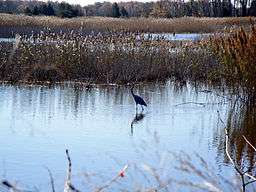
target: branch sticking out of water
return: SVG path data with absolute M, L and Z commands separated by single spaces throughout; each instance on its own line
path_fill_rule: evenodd
M 66 179 L 64 190 L 64 192 L 79 192 L 81 191 L 77 189 L 72 185 L 71 180 L 71 167 L 72 165 L 71 160 L 68 149 L 66 149 L 66 154 L 68 162 L 67 178 Z
M 229 137 L 227 128 L 225 128 L 225 146 L 226 144 L 225 151 L 227 156 L 230 161 L 237 172 L 240 176 L 242 181 L 242 191 L 245 192 L 245 187 L 249 184 L 254 183 L 252 182 L 256 182 L 256 177 L 248 173 L 248 171 L 246 171 L 244 172 L 234 161 L 231 157 L 231 155 L 229 153 L 228 147 Z M 245 136 L 243 136 L 246 142 L 255 149 L 255 147 L 247 140 Z M 245 180 L 245 176 L 249 177 L 250 181 L 246 182 Z

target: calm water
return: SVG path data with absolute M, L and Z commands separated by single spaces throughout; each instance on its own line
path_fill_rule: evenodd
M 152 39 L 162 38 L 169 41 L 175 41 L 179 40 L 180 41 L 189 40 L 194 41 L 199 40 L 208 35 L 206 34 L 191 33 L 185 34 L 187 33 L 182 34 L 178 34 L 172 35 L 174 34 L 167 33 L 159 34 L 153 33 L 151 34 L 150 34 Z M 0 38 L 0 42 L 14 42 L 15 40 L 15 38 Z M 148 36 L 148 34 L 145 34 L 145 38 L 149 37 Z
M 0 42 L 14 42 L 16 40 L 13 38 L 0 38 Z
M 170 33 L 164 33 L 160 34 L 154 33 L 152 34 L 150 34 L 150 35 L 152 39 L 156 39 L 160 38 L 170 41 L 195 41 L 200 40 L 205 37 L 209 36 L 211 34 L 207 34 L 191 33 L 180 33 L 180 34 L 178 33 L 174 35 Z M 149 35 L 147 34 L 146 33 L 145 38 L 148 38 Z
M 169 177 L 179 179 L 188 178 L 183 174 L 171 170 L 175 165 L 171 159 L 166 157 L 166 151 L 177 152 L 183 151 L 188 154 L 198 153 L 208 161 L 214 167 L 216 174 L 230 176 L 234 171 L 223 162 L 222 151 L 217 150 L 223 129 L 218 125 L 217 110 L 225 117 L 228 107 L 224 100 L 213 93 L 202 92 L 203 87 L 197 90 L 189 85 L 178 90 L 172 83 L 165 84 L 137 86 L 134 91 L 144 97 L 149 106 L 142 116 L 135 118 L 135 106 L 128 87 L 107 87 L 101 86 L 88 90 L 68 84 L 51 87 L 39 86 L 20 86 L 0 85 L 0 92 L 0 170 L 1 178 L 5 178 L 11 181 L 17 181 L 20 186 L 32 189 L 35 185 L 40 191 L 50 191 L 49 184 L 49 177 L 45 167 L 50 169 L 54 177 L 56 188 L 61 192 L 66 176 L 67 162 L 64 149 L 69 149 L 72 162 L 73 183 L 80 189 L 91 189 L 94 184 L 101 184 L 110 179 L 126 164 L 135 165 L 142 168 L 144 163 L 157 168 L 165 167 Z M 137 173 L 134 168 L 128 168 L 126 177 L 122 178 L 121 185 L 114 185 L 109 191 L 118 191 L 120 186 L 130 190 L 141 184 L 149 185 L 142 176 Z M 88 180 L 84 173 L 92 174 L 96 173 L 98 177 Z M 190 103 L 178 105 L 185 102 L 205 103 L 205 105 Z

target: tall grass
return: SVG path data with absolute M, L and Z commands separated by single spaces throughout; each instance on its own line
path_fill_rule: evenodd
M 146 19 L 148 18 L 130 19 L 98 18 L 94 17 L 84 17 L 72 19 L 65 19 L 46 17 L 15 16 L 1 15 L 0 20 L 0 26 L 6 26 L 0 29 L 8 33 L 12 31 L 17 32 L 22 28 L 24 34 L 31 33 L 30 28 L 37 27 L 32 35 L 23 35 L 15 46 L 0 42 L 0 70 L 0 79 L 12 81 L 50 81 L 54 82 L 66 80 L 91 81 L 105 83 L 125 83 L 129 82 L 165 80 L 172 77 L 181 81 L 191 80 L 195 81 L 221 82 L 221 79 L 225 79 L 227 84 L 237 85 L 248 91 L 255 92 L 255 68 L 253 55 L 255 55 L 255 30 L 254 26 L 248 33 L 249 24 L 254 20 L 249 18 L 226 18 L 221 19 L 211 18 Z M 206 45 L 212 49 L 208 49 L 198 44 L 192 44 L 188 46 L 182 46 L 177 43 L 160 39 L 145 39 L 142 31 L 159 32 L 167 32 L 204 31 L 209 32 L 237 25 L 246 26 L 240 30 L 231 29 L 229 34 L 224 33 L 211 39 Z M 215 55 L 219 56 L 219 63 Z
M 206 80 L 210 75 L 212 69 L 217 67 L 217 62 L 214 56 L 206 50 L 202 49 L 198 46 L 192 44 L 190 48 L 181 46 L 177 47 L 177 43 L 159 39 L 157 40 L 149 39 L 145 39 L 143 34 L 127 33 L 113 33 L 106 35 L 102 34 L 82 36 L 74 33 L 56 34 L 51 32 L 41 34 L 28 37 L 22 36 L 16 48 L 13 52 L 13 47 L 7 44 L 2 44 L 2 48 L 0 52 L 1 60 L 1 74 L 0 78 L 3 80 L 16 81 L 51 81 L 55 82 L 64 80 L 91 81 L 105 83 L 121 83 L 164 80 L 173 77 L 181 81 L 192 80 Z
M 222 80 L 223 79 L 233 93 L 235 98 L 234 107 L 230 110 L 227 122 L 227 127 L 230 133 L 231 151 L 239 166 L 243 167 L 243 163 L 247 166 L 248 172 L 255 172 L 255 151 L 248 147 L 243 137 L 243 134 L 255 147 L 256 141 L 255 143 L 256 108 L 256 80 L 255 76 L 256 72 L 256 64 L 255 60 L 256 50 L 256 29 L 254 25 L 252 25 L 250 30 L 246 30 L 243 28 L 236 30 L 230 31 L 230 33 L 225 35 L 218 35 L 211 39 L 210 45 L 213 50 L 218 56 L 220 63 L 220 68 L 217 72 Z
M 20 15 L 16 15 L 0 14 L 0 37 L 9 37 L 13 36 L 17 33 L 24 35 L 30 35 L 33 30 L 34 33 L 38 33 L 46 28 L 51 28 L 55 32 L 61 32 L 59 31 L 69 32 L 72 30 L 80 33 L 87 34 L 93 31 L 97 33 L 100 32 L 115 32 L 119 31 L 140 32 L 145 32 L 170 33 L 174 32 L 179 33 L 205 33 L 214 32 L 233 27 L 239 26 L 243 26 L 245 27 L 249 25 L 251 21 L 255 22 L 254 18 L 206 18 L 187 17 L 170 19 L 142 18 L 132 18 L 128 19 L 118 18 L 90 17 L 84 17 L 68 19 L 63 19 L 55 17 L 47 17 L 45 16 L 35 17 Z
M 251 26 L 251 30 L 247 31 L 242 28 L 234 31 L 230 31 L 230 34 L 226 35 L 219 36 L 211 39 L 211 46 L 216 54 L 218 55 L 222 65 L 223 66 L 219 72 L 223 79 L 225 79 L 227 84 L 234 86 L 239 86 L 248 98 L 246 100 L 254 102 L 256 101 L 256 80 L 255 76 L 256 72 L 256 65 L 255 61 L 256 49 L 256 30 L 255 26 Z

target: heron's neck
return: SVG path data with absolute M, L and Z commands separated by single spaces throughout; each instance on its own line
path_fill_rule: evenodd
M 132 95 L 134 96 L 135 95 L 133 91 L 133 87 L 131 90 Z

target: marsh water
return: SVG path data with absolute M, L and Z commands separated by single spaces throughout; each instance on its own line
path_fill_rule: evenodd
M 223 126 L 219 124 L 217 110 L 225 119 L 229 108 L 228 101 L 214 92 L 206 91 L 207 87 L 195 87 L 189 84 L 179 88 L 170 82 L 157 84 L 137 85 L 134 91 L 143 97 L 148 104 L 148 108 L 143 111 L 136 116 L 135 105 L 128 86 L 96 86 L 88 90 L 81 86 L 68 83 L 54 86 L 26 85 L 11 85 L 1 84 L 0 89 L 0 172 L 1 178 L 17 182 L 19 186 L 27 189 L 43 191 L 50 191 L 50 181 L 47 167 L 52 173 L 57 191 L 63 190 L 68 162 L 65 155 L 65 149 L 69 149 L 72 162 L 72 183 L 83 191 L 89 191 L 96 186 L 100 186 L 115 176 L 126 164 L 130 165 L 124 178 L 120 178 L 118 184 L 114 183 L 107 191 L 119 191 L 121 186 L 127 190 L 133 191 L 135 187 L 148 186 L 153 184 L 140 175 L 146 174 L 150 175 L 144 168 L 148 166 L 165 169 L 165 173 L 160 176 L 184 180 L 182 179 L 194 180 L 192 176 L 186 175 L 177 171 L 171 171 L 175 164 L 171 157 L 165 154 L 172 153 L 183 153 L 191 155 L 198 153 L 213 167 L 213 171 L 218 175 L 230 177 L 235 172 L 224 159 L 223 149 L 219 149 L 221 139 L 224 135 Z M 137 173 L 134 165 L 145 173 Z
M 168 41 L 195 41 L 200 40 L 205 37 L 209 36 L 211 34 L 204 33 L 206 34 L 194 33 L 159 33 L 153 33 L 149 34 L 145 34 L 145 38 L 147 39 L 150 35 L 150 38 L 155 40 L 161 38 L 159 39 L 164 39 Z
M 0 38 L 0 42 L 7 42 L 11 43 L 15 41 L 15 38 Z
M 169 33 L 151 33 L 149 34 L 145 34 L 145 39 L 149 38 L 150 35 L 150 38 L 155 40 L 156 39 L 160 39 L 158 38 L 164 39 L 170 41 L 194 41 L 199 40 L 205 37 L 210 34 L 189 33 L 179 33 L 175 34 Z M 15 38 L 0 38 L 0 42 L 7 42 L 11 43 L 15 41 Z

